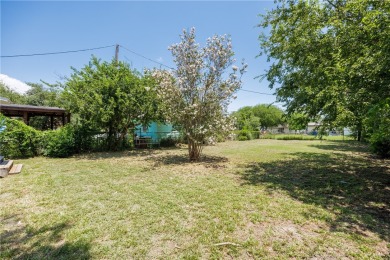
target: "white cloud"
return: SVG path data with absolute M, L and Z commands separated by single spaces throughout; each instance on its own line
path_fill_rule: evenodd
M 15 91 L 21 94 L 23 94 L 32 87 L 30 87 L 30 86 L 21 81 L 14 78 L 8 76 L 4 74 L 0 74 L 0 81 L 6 85 L 6 86 Z

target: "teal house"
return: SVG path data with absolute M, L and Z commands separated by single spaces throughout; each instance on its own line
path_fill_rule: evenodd
M 174 130 L 172 125 L 170 124 L 166 124 L 157 122 L 153 122 L 146 126 L 144 126 L 140 125 L 135 128 L 135 134 L 140 138 L 151 138 L 155 144 L 156 143 L 160 141 L 160 140 L 164 138 L 171 137 L 177 138 L 179 134 L 178 132 Z

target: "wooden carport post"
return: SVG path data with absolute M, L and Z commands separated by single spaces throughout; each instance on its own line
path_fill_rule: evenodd
M 26 111 L 24 111 L 23 114 L 23 119 L 25 124 L 27 125 L 29 124 L 28 120 L 29 122 L 28 118 L 29 120 L 28 116 L 28 112 Z

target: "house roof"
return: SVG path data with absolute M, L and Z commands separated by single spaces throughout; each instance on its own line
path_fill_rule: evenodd
M 66 110 L 61 108 L 55 107 L 32 106 L 30 105 L 8 104 L 1 104 L 0 107 L 0 112 L 4 114 L 4 115 L 13 116 L 21 116 L 26 112 L 29 114 L 37 116 L 38 115 L 51 115 L 60 116 L 66 114 Z

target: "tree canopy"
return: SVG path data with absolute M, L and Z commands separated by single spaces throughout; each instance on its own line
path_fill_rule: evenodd
M 259 104 L 253 107 L 247 106 L 241 108 L 237 111 L 232 114 L 236 119 L 236 125 L 238 129 L 243 130 L 257 131 L 261 129 L 266 129 L 270 127 L 276 126 L 284 122 L 283 116 L 284 112 L 279 108 L 273 105 L 263 104 Z
M 71 112 L 77 114 L 82 124 L 91 128 L 100 130 L 106 132 L 108 136 L 107 140 L 109 149 L 114 150 L 120 146 L 129 130 L 140 124 L 146 125 L 151 121 L 159 119 L 158 108 L 154 82 L 152 78 L 147 76 L 142 76 L 139 72 L 130 69 L 129 64 L 113 60 L 110 62 L 102 62 L 95 57 L 93 57 L 88 65 L 80 70 L 73 69 L 73 73 L 67 80 L 64 85 L 63 97 L 67 102 L 65 105 Z
M 265 75 L 272 88 L 276 87 L 277 101 L 286 103 L 288 114 L 296 112 L 305 114 L 309 117 L 320 117 L 323 125 L 330 127 L 351 127 L 357 130 L 359 140 L 364 129 L 363 122 L 374 105 L 390 95 L 390 16 L 390 2 L 367 0 L 358 1 L 330 0 L 325 1 L 315 0 L 308 1 L 296 0 L 280 0 L 277 7 L 262 17 L 261 27 L 270 29 L 269 34 L 260 35 L 260 41 L 262 53 L 266 54 L 271 64 Z

